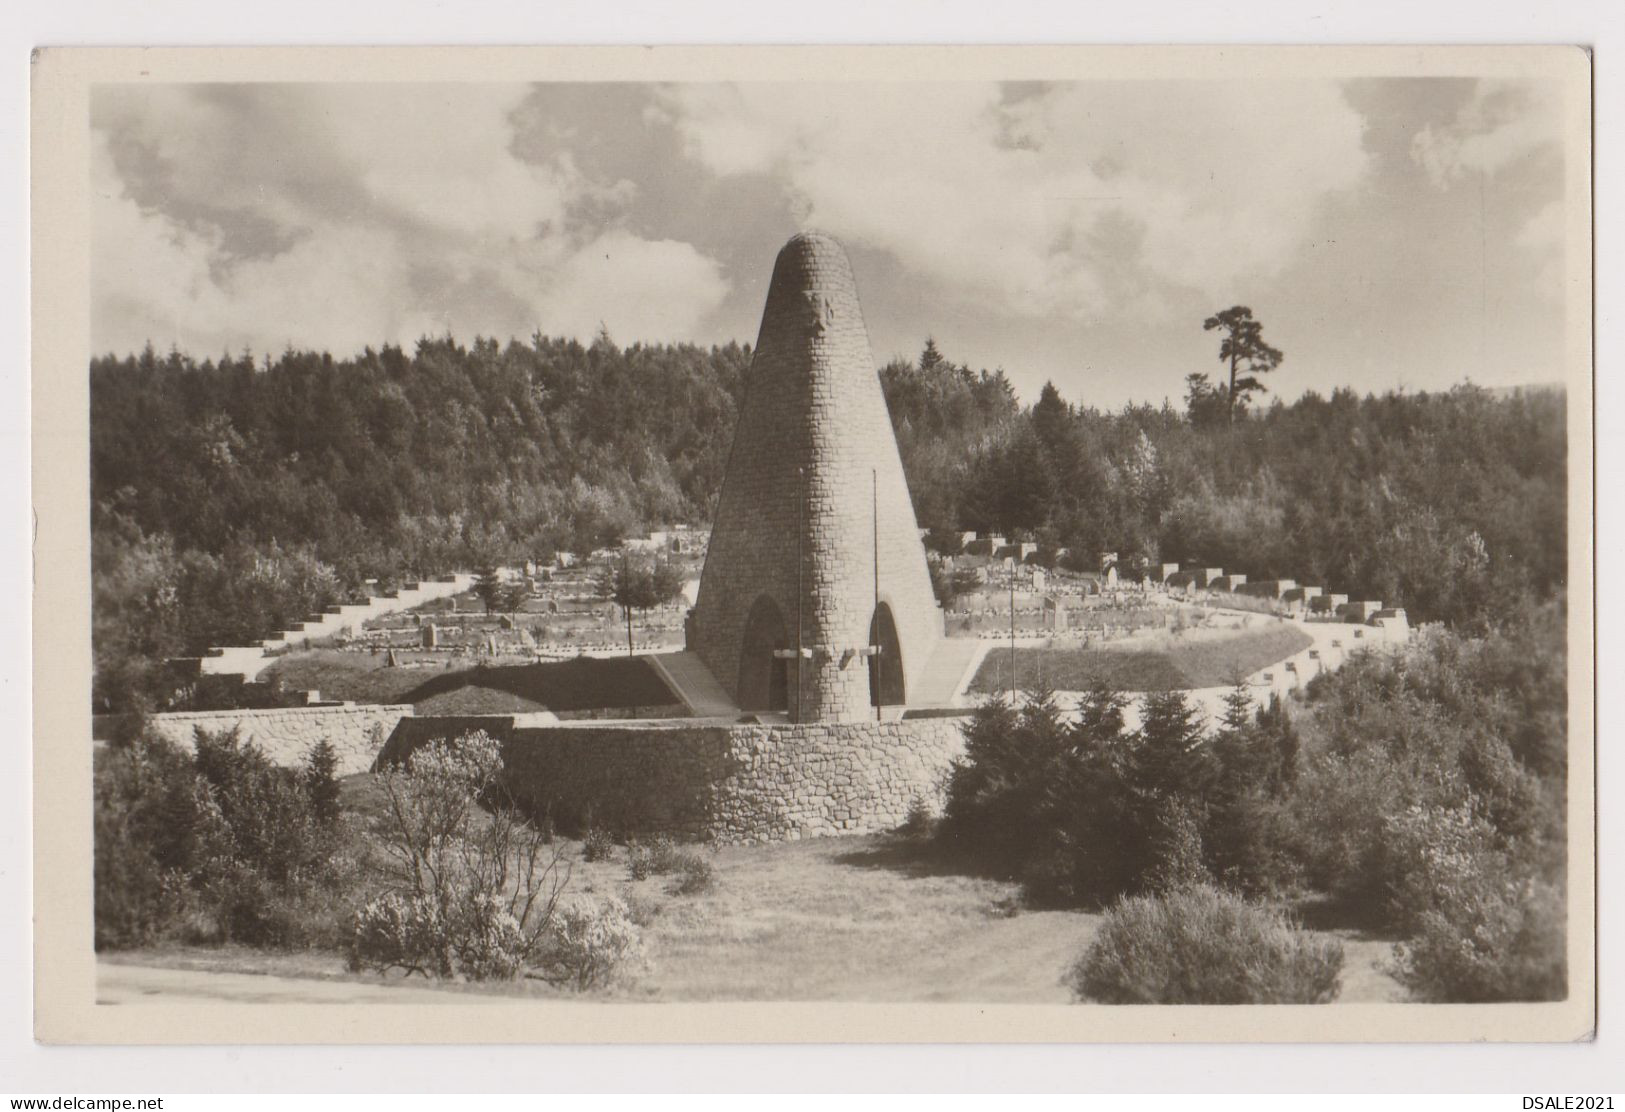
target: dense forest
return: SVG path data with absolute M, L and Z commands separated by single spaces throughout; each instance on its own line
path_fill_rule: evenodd
M 748 346 L 618 345 L 602 334 L 590 345 L 538 336 L 528 342 L 422 340 L 411 354 L 391 346 L 347 361 L 308 351 L 199 361 L 180 352 L 94 359 L 90 368 L 94 640 L 98 710 L 163 702 L 162 659 L 260 638 L 303 614 L 360 592 L 369 578 L 386 584 L 461 568 L 606 545 L 653 524 L 708 521 L 723 470 L 751 353 Z M 1564 398 L 1558 391 L 1497 396 L 1467 385 L 1443 394 L 1359 396 L 1351 389 L 1238 412 L 1234 425 L 1210 419 L 1213 407 L 1194 385 L 1186 407 L 1139 405 L 1112 412 L 1065 401 L 1051 384 L 1024 407 L 1003 374 L 956 365 L 929 342 L 918 360 L 891 362 L 880 371 L 921 524 L 938 532 L 994 528 L 1056 547 L 1213 563 L 1257 577 L 1280 575 L 1408 607 L 1414 620 L 1441 620 L 1466 629 L 1494 626 L 1510 610 L 1561 592 L 1566 558 Z
M 937 530 L 992 529 L 1075 550 L 1087 561 L 1101 550 L 1165 561 L 1201 561 L 1259 578 L 1284 577 L 1408 608 L 1413 620 L 1485 624 L 1562 588 L 1566 565 L 1565 397 L 1557 390 L 1520 391 L 1504 397 L 1467 384 L 1445 393 L 1360 396 L 1348 388 L 1242 413 L 1233 427 L 1214 417 L 1197 381 L 1184 409 L 1140 405 L 1113 412 L 1067 403 L 1050 383 L 1030 408 L 1019 408 L 1000 376 L 975 375 L 946 361 L 929 343 L 918 364 L 893 363 L 881 371 L 921 524 Z

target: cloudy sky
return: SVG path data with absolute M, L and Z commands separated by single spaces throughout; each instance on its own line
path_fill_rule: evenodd
M 616 340 L 754 341 L 775 250 L 799 228 L 816 227 L 842 236 L 854 261 L 877 359 L 916 354 L 929 334 L 953 360 L 1006 369 L 1027 401 L 1048 377 L 1070 398 L 1107 406 L 1181 396 L 1186 373 L 1218 370 L 1216 337 L 1201 330 L 1203 317 L 1235 303 L 1250 304 L 1286 360 L 1269 385 L 1285 397 L 1333 387 L 1438 389 L 1468 378 L 1492 387 L 1561 379 L 1563 167 L 1557 86 L 1450 79 L 1342 81 L 1100 82 L 1053 84 L 307 85 L 99 86 L 92 99 L 92 348 L 101 353 L 177 345 L 200 356 L 311 346 L 343 355 L 428 334 L 590 337 L 603 322 Z

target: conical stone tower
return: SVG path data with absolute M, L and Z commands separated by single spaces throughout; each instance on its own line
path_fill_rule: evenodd
M 835 238 L 809 232 L 792 238 L 778 254 L 689 631 L 689 644 L 744 710 L 784 710 L 797 722 L 835 722 L 877 717 L 876 705 L 903 705 L 944 633 L 942 622 L 847 256 Z

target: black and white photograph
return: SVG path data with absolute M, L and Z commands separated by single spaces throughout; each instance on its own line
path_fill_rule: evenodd
M 38 1001 L 55 1040 L 472 1039 L 435 1016 L 489 1017 L 507 1039 L 928 1038 L 1028 1039 L 1568 1040 L 1594 1025 L 1590 56 L 1576 49 L 777 51 L 744 47 L 693 52 L 44 52 L 34 74 L 68 135 L 34 194 L 61 222 L 55 278 L 83 308 L 50 309 L 35 380 L 37 575 L 35 758 L 36 832 L 41 940 Z

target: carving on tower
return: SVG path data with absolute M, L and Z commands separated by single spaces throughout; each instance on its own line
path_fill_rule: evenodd
M 875 703 L 902 705 L 942 637 L 943 628 L 890 420 L 866 333 L 850 263 L 838 241 L 826 235 L 807 233 L 793 237 L 778 254 L 689 629 L 689 644 L 744 710 L 786 710 L 801 721 L 843 721 L 875 716 Z

